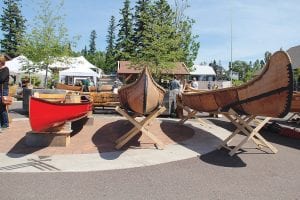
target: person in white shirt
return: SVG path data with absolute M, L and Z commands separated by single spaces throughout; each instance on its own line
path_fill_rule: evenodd
M 195 89 L 198 89 L 198 83 L 195 76 L 194 78 L 193 76 L 193 80 L 191 84 L 191 87 Z
M 179 81 L 175 75 L 173 79 L 170 83 L 170 87 L 169 90 L 170 88 L 169 97 L 169 114 L 171 114 L 171 109 L 173 101 L 174 103 L 174 109 L 176 109 L 176 96 L 180 93 L 181 85 Z

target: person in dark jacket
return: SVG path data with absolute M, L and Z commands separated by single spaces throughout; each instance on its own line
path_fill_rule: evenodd
M 1 128 L 4 129 L 9 127 L 9 123 L 8 116 L 7 107 L 2 102 L 2 96 L 8 96 L 9 92 L 9 88 L 8 84 L 9 80 L 9 71 L 8 67 L 5 66 L 5 63 L 7 60 L 6 56 L 0 55 L 0 97 L 1 95 L 0 102 L 0 124 L 1 126 L 0 131 L 1 133 Z

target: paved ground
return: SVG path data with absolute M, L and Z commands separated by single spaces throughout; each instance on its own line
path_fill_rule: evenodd
M 226 149 L 214 150 L 202 153 L 198 150 L 190 148 L 190 152 L 197 152 L 190 158 L 161 164 L 124 169 L 100 171 L 57 173 L 50 172 L 42 173 L 0 173 L 0 189 L 1 199 L 299 199 L 300 173 L 299 167 L 300 159 L 300 140 L 284 137 L 265 130 L 261 134 L 280 151 L 276 154 L 271 154 L 259 150 L 250 142 L 244 146 L 243 151 L 232 157 L 228 156 Z M 208 139 L 216 139 L 220 129 L 216 128 L 210 129 L 210 134 L 202 133 L 208 131 L 204 128 L 191 124 L 187 128 L 194 128 L 203 132 L 196 133 L 189 139 L 181 141 L 179 145 L 173 144 L 167 145 L 170 147 L 183 145 L 197 135 L 212 135 Z M 207 119 L 207 121 L 220 127 L 225 128 L 224 132 L 233 130 L 233 126 L 224 119 Z M 203 137 L 199 146 L 204 145 L 205 141 Z M 38 159 L 51 159 L 43 156 Z

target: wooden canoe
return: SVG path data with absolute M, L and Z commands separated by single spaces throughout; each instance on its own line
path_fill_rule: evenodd
M 136 113 L 144 115 L 150 113 L 157 108 L 162 105 L 164 96 L 165 94 L 165 90 L 155 82 L 150 73 L 147 67 L 145 67 L 140 76 L 136 81 L 130 84 L 124 86 L 120 88 L 118 92 L 119 96 L 119 100 L 122 107 L 128 110 L 130 110 Z
M 56 89 L 60 89 L 74 91 L 82 91 L 82 86 L 78 86 L 68 85 L 60 83 L 56 83 Z
M 226 112 L 231 108 L 240 114 L 275 117 L 284 117 L 289 112 L 291 105 L 293 85 L 293 79 L 291 63 L 290 59 L 287 53 L 283 51 L 278 51 L 273 54 L 260 75 L 247 83 L 240 86 L 203 92 L 185 93 L 182 96 L 183 104 L 195 110 L 202 112 L 217 112 L 219 111 Z
M 88 112 L 92 110 L 92 104 L 88 101 L 80 103 L 71 103 L 51 102 L 40 98 L 30 97 L 29 114 L 30 124 L 33 131 L 38 132 L 46 132 L 49 130 L 62 125 L 66 122 L 76 120 L 81 118 L 87 116 Z
M 294 92 L 293 94 L 291 106 L 291 110 L 289 111 L 294 112 L 300 112 L 300 92 Z

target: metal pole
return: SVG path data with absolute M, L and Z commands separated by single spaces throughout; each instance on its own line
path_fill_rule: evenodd
M 232 85 L 232 51 L 233 47 L 232 42 L 232 2 L 231 0 L 230 11 L 230 29 L 231 43 L 231 52 L 230 67 L 230 79 Z

